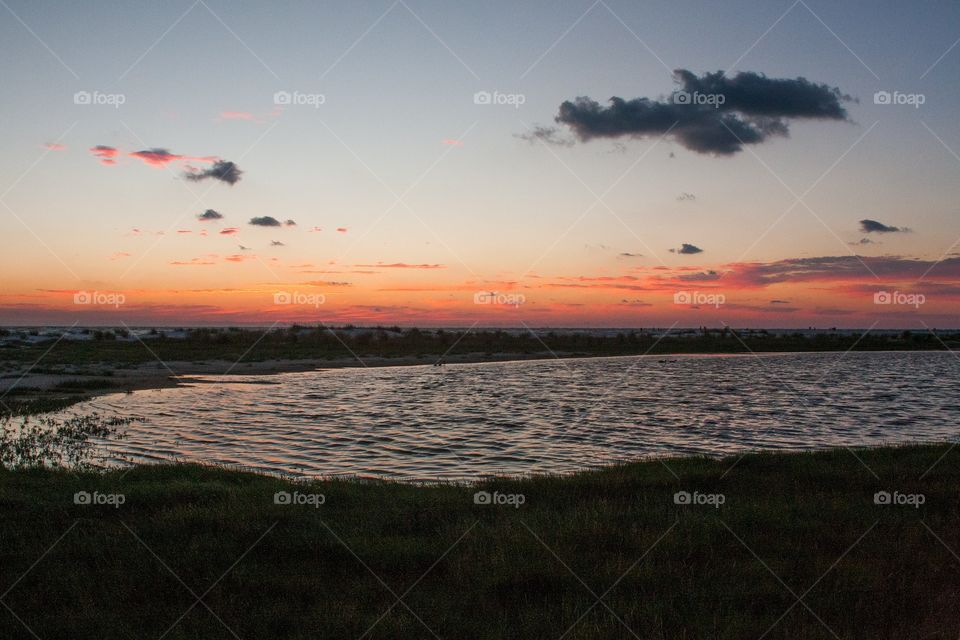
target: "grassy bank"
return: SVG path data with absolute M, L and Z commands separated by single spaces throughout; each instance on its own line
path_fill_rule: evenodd
M 37 470 L 0 471 L 0 594 L 0 638 L 229 638 L 447 638 L 955 638 L 960 632 L 960 558 L 960 451 L 941 445 L 856 451 L 839 450 L 808 454 L 761 454 L 719 461 L 693 458 L 637 463 L 568 477 L 488 481 L 476 487 L 407 485 L 353 481 L 294 484 L 276 478 L 196 466 L 156 466 L 103 474 Z M 920 506 L 874 504 L 878 490 L 892 493 Z M 695 493 L 705 504 L 676 505 L 677 491 Z M 474 504 L 477 491 L 498 492 L 493 504 Z M 85 492 L 102 505 L 75 504 L 77 492 Z M 289 493 L 299 504 L 275 504 L 276 492 Z

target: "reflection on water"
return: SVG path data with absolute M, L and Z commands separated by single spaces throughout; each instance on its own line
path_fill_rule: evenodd
M 212 377 L 180 388 L 108 396 L 77 406 L 78 411 L 98 410 L 145 417 L 127 430 L 127 439 L 107 444 L 112 453 L 138 461 L 174 459 L 233 465 L 295 475 L 351 474 L 411 479 L 465 479 L 487 475 L 562 472 L 650 455 L 727 454 L 754 449 L 799 449 L 955 438 L 960 420 L 960 364 L 951 353 L 836 353 L 727 356 L 633 357 L 433 366 L 341 369 L 260 377 Z

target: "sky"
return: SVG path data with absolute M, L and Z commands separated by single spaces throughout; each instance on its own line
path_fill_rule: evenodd
M 310 322 L 436 326 L 660 327 L 687 326 L 957 328 L 960 305 L 960 5 L 954 2 L 704 1 L 584 1 L 452 3 L 428 0 L 270 4 L 208 0 L 141 3 L 4 0 L 0 3 L 0 238 L 0 325 L 220 325 Z

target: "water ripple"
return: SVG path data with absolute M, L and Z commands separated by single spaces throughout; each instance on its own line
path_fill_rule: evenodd
M 463 479 L 495 474 L 567 472 L 613 461 L 660 455 L 696 454 L 721 455 L 756 449 L 803 449 L 956 438 L 960 413 L 960 379 L 952 355 L 940 352 L 917 353 L 838 353 L 675 357 L 667 364 L 655 358 L 631 357 L 573 360 L 562 362 L 538 361 L 414 367 L 356 368 L 282 374 L 270 379 L 278 384 L 247 384 L 256 377 L 210 377 L 173 389 L 106 396 L 75 407 L 74 412 L 105 411 L 145 417 L 127 430 L 125 439 L 106 443 L 110 456 L 147 461 L 174 459 L 233 465 L 293 475 L 354 475 L 414 479 Z

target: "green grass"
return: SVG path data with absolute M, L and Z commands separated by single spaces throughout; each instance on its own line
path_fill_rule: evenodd
M 960 630 L 960 499 L 960 452 L 942 445 L 801 454 L 758 454 L 724 460 L 689 458 L 631 464 L 570 476 L 519 480 L 491 479 L 478 486 L 424 486 L 343 480 L 298 484 L 272 477 L 197 466 L 140 466 L 128 472 L 88 473 L 42 470 L 0 471 L 0 593 L 6 607 L 0 607 L 0 638 L 44 638 L 160 638 L 205 639 L 340 638 L 561 638 L 671 638 L 956 638 Z M 525 496 L 520 508 L 473 504 L 477 489 Z M 921 508 L 873 504 L 875 491 L 924 494 Z M 320 508 L 273 504 L 275 491 L 324 494 Z M 722 507 L 675 505 L 674 492 L 723 493 Z M 125 495 L 120 508 L 73 504 L 75 491 Z

